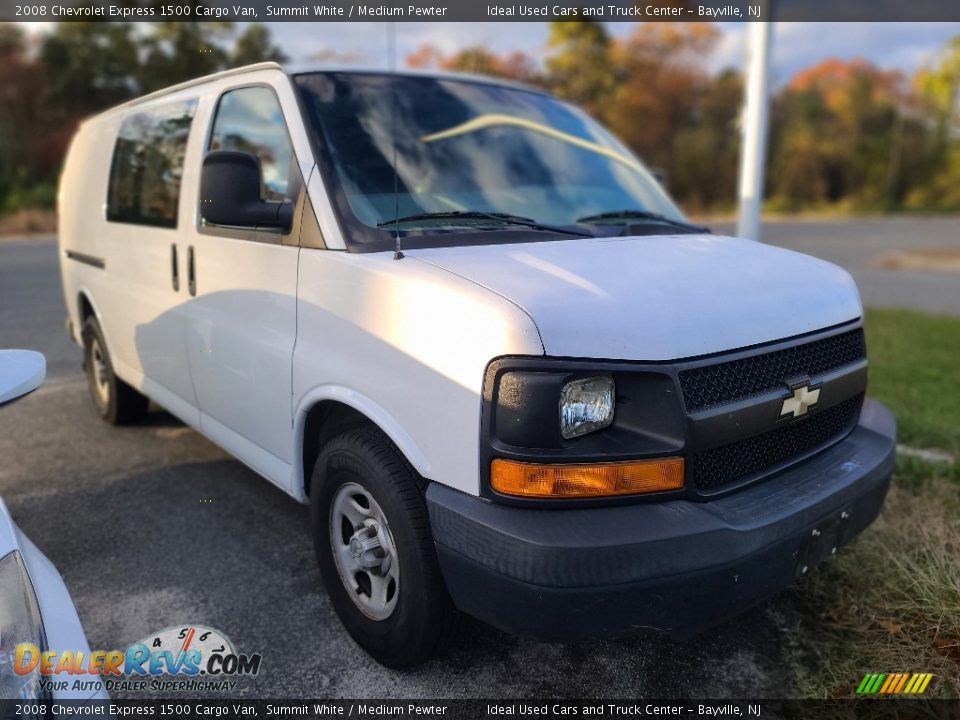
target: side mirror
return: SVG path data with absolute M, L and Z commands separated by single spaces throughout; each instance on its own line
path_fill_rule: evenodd
M 259 158 L 249 153 L 230 151 L 211 151 L 204 157 L 201 179 L 201 216 L 208 222 L 218 225 L 255 228 L 276 228 L 288 233 L 292 225 L 293 205 L 288 199 L 281 202 L 263 201 L 260 196 L 261 184 L 261 170 Z
M 44 355 L 38 352 L 27 350 L 0 350 L 0 406 L 32 392 L 44 382 L 46 365 Z

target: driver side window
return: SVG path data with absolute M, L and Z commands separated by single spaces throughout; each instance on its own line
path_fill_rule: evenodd
M 242 88 L 224 93 L 219 100 L 208 150 L 225 150 L 251 153 L 259 158 L 261 166 L 261 199 L 267 201 L 281 201 L 287 196 L 293 159 L 292 147 L 277 97 L 270 88 L 257 86 Z

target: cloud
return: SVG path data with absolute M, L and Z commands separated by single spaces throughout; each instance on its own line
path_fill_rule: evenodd
M 911 72 L 934 58 L 949 38 L 960 34 L 960 23 L 781 23 L 776 25 L 772 63 L 776 81 L 784 82 L 798 70 L 832 57 L 848 60 L 857 57 L 862 57 L 877 65 Z
M 721 37 L 713 54 L 708 60 L 709 69 L 714 72 L 730 67 L 740 68 L 744 65 L 746 50 L 746 26 L 741 24 L 725 24 Z
M 21 22 L 17 24 L 30 36 L 42 34 L 51 31 L 55 23 L 51 22 Z
M 798 71 L 829 58 L 849 59 L 862 57 L 879 66 L 898 69 L 909 73 L 934 60 L 949 38 L 960 34 L 960 23 L 845 23 L 785 22 L 775 24 L 772 43 L 771 68 L 774 84 L 783 84 Z M 714 53 L 707 61 L 709 69 L 714 72 L 727 67 L 743 68 L 746 61 L 747 29 L 743 24 L 722 24 L 723 34 Z

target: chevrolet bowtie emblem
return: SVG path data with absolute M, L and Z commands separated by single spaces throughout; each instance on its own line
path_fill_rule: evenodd
M 806 414 L 808 409 L 813 406 L 818 402 L 820 393 L 820 388 L 812 390 L 807 385 L 794 390 L 792 395 L 784 399 L 780 413 L 781 417 L 790 414 L 794 417 L 798 417 Z

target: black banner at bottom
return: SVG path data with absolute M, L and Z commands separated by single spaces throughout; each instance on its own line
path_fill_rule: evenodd
M 527 719 L 596 717 L 605 719 L 650 717 L 655 718 L 762 718 L 792 720 L 828 718 L 923 718 L 953 720 L 960 718 L 960 700 L 889 700 L 743 700 L 731 701 L 679 700 L 382 700 L 258 699 L 196 700 L 32 701 L 0 700 L 0 717 L 4 720 L 33 720 L 43 718 L 182 718 L 186 719 L 235 718 L 265 719 L 274 718 L 305 718 L 309 719 L 352 718 L 375 720 L 382 718 L 419 719 L 427 718 L 460 719 L 523 718 Z

